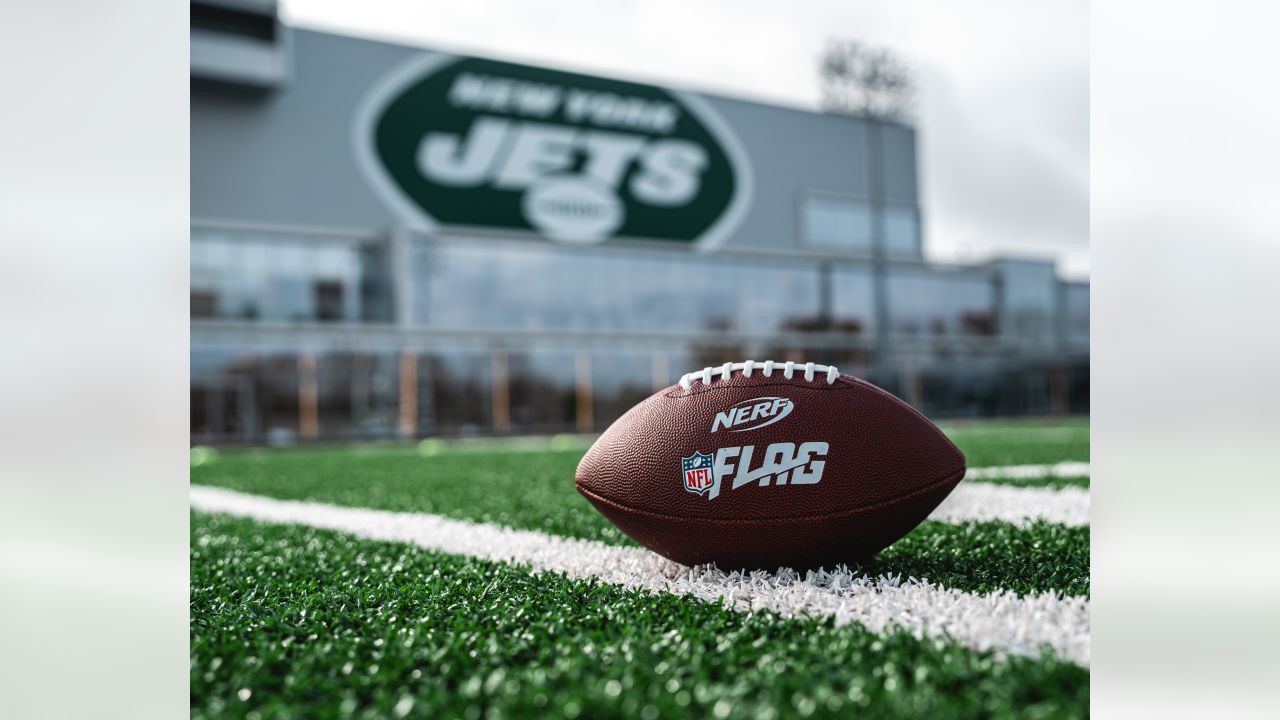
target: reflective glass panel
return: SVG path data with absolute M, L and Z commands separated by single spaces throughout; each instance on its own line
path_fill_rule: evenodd
M 1053 264 L 1048 262 L 1013 260 L 998 261 L 1002 291 L 1001 314 L 1001 331 L 1005 337 L 1021 345 L 1048 348 L 1056 341 L 1059 325 L 1058 305 L 1059 287 Z
M 684 253 L 665 253 L 610 249 L 578 251 L 561 247 L 500 245 L 492 243 L 422 242 L 413 254 L 414 324 L 441 329 L 504 329 L 534 331 L 657 332 L 722 331 L 761 334 L 809 328 L 819 315 L 819 291 L 816 265 L 771 265 L 761 261 L 703 259 Z
M 870 253 L 872 248 L 874 216 L 868 204 L 850 199 L 816 195 L 809 195 L 802 202 L 802 225 L 807 245 Z
M 1066 332 L 1069 342 L 1087 344 L 1089 340 L 1090 323 L 1089 284 L 1068 283 L 1064 285 L 1066 324 Z
M 875 295 L 873 277 L 870 268 L 837 266 L 832 272 L 832 307 L 831 312 L 834 331 L 854 336 L 869 337 L 875 330 Z
M 492 359 L 490 353 L 441 349 L 418 355 L 416 362 L 418 397 L 419 434 L 472 435 L 492 430 Z
M 576 371 L 574 355 L 566 352 L 552 351 L 532 351 L 508 354 L 511 429 L 515 432 L 544 431 L 567 431 L 575 428 L 577 415 Z
M 378 244 L 320 238 L 308 238 L 269 234 L 247 235 L 195 230 L 191 239 L 191 311 L 193 317 L 294 322 L 390 321 L 391 312 L 389 280 L 385 248 Z
M 399 413 L 399 377 L 398 356 L 394 353 L 362 353 L 336 352 L 320 355 L 317 359 L 316 381 L 320 436 L 327 438 L 364 438 L 387 437 L 396 435 Z
M 890 205 L 882 208 L 882 224 L 885 252 L 888 257 L 900 257 L 917 258 L 921 256 L 920 230 L 917 212 L 913 207 Z
M 888 279 L 888 305 L 891 328 L 894 333 L 907 336 L 992 335 L 996 334 L 996 298 L 995 285 L 989 276 L 964 273 L 953 274 L 935 271 L 905 270 L 891 270 Z
M 637 403 L 651 395 L 655 390 L 668 384 L 667 375 L 664 371 L 665 357 L 656 359 L 656 371 L 662 375 L 659 379 L 662 384 L 655 387 L 655 355 L 661 354 L 653 352 L 596 352 L 591 355 L 593 412 L 593 419 L 596 430 L 602 430 Z

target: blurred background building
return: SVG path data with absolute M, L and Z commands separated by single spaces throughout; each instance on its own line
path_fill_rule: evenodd
M 964 266 L 925 262 L 926 210 L 919 203 L 915 129 L 904 124 L 796 109 L 293 28 L 280 23 L 274 1 L 202 0 L 191 6 L 191 430 L 193 442 L 278 442 L 601 430 L 634 403 L 693 369 L 751 358 L 822 362 L 878 383 L 934 417 L 1086 413 L 1088 409 L 1089 285 L 1060 279 L 1051 260 L 1011 258 Z

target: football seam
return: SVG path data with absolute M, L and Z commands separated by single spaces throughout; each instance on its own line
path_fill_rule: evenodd
M 846 385 L 841 387 L 836 384 L 815 385 L 815 381 L 792 380 L 774 381 L 748 386 L 752 388 L 759 388 L 781 386 L 806 388 L 818 390 L 832 390 L 837 389 L 846 390 L 853 390 L 854 386 Z M 675 385 L 662 396 L 669 398 L 683 398 L 714 391 L 724 389 L 726 385 L 722 384 L 718 386 L 710 385 L 698 390 L 676 390 L 680 385 Z M 746 386 L 737 385 L 728 387 L 735 388 L 741 388 Z
M 754 519 L 740 518 L 705 518 L 666 514 L 632 507 L 604 497 L 583 487 L 580 483 L 575 482 L 576 489 L 589 498 L 606 504 L 616 509 L 664 520 L 687 522 L 701 522 L 715 524 L 745 525 L 774 523 L 780 521 L 792 521 L 807 522 L 834 519 L 869 511 L 881 509 L 932 491 L 948 483 L 957 483 L 963 478 L 966 468 L 962 467 L 938 480 L 901 495 L 869 505 L 826 513 L 794 516 L 775 516 Z
M 922 412 L 891 393 L 867 381 L 852 375 L 841 374 L 835 384 L 815 385 L 814 381 L 794 380 L 783 380 L 753 385 L 749 387 L 756 388 L 775 387 L 779 386 L 809 388 L 819 390 L 840 390 L 849 391 L 861 388 L 872 391 L 904 407 L 917 417 L 925 421 L 927 425 L 954 450 L 963 457 L 963 452 L 939 429 Z M 725 388 L 724 385 L 705 385 L 699 390 L 682 390 L 678 384 L 672 386 L 662 396 L 666 398 L 685 398 Z M 745 387 L 736 384 L 734 388 Z

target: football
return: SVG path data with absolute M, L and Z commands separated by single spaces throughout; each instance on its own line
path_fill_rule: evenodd
M 623 532 L 652 551 L 685 565 L 713 563 L 722 569 L 829 567 L 866 559 L 908 533 L 929 515 L 965 475 L 965 456 L 923 415 L 885 390 L 826 365 L 748 361 L 694 371 L 630 409 L 602 434 L 578 464 L 576 489 Z

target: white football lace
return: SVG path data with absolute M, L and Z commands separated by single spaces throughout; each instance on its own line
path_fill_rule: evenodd
M 711 385 L 713 376 L 719 375 L 726 379 L 735 371 L 741 370 L 745 377 L 750 377 L 755 369 L 760 369 L 765 377 L 772 376 L 774 369 L 781 366 L 783 378 L 791 379 L 797 369 L 803 369 L 805 381 L 813 381 L 816 373 L 825 373 L 827 384 L 834 384 L 840 374 L 837 367 L 811 363 L 798 364 L 794 362 L 778 363 L 773 361 L 757 362 L 748 360 L 740 363 L 727 363 L 722 366 L 710 367 L 683 375 L 678 383 L 683 389 L 689 390 L 695 380 L 700 380 L 705 385 Z

